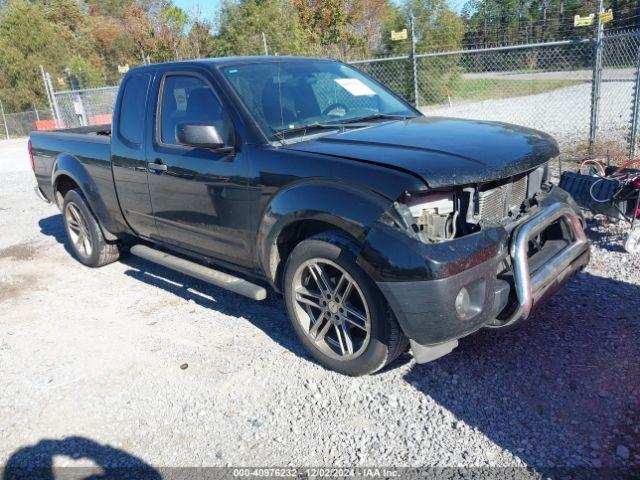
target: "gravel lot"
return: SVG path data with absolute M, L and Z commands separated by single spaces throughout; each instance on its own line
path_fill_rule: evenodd
M 98 465 L 105 470 L 114 465 L 193 466 L 240 465 L 265 466 L 305 465 L 471 466 L 531 467 L 529 474 L 567 466 L 640 466 L 640 257 L 624 254 L 618 226 L 592 225 L 589 234 L 594 243 L 592 263 L 526 325 L 510 333 L 481 332 L 463 340 L 455 353 L 428 365 L 416 365 L 408 354 L 378 375 L 355 379 L 340 376 L 316 366 L 299 346 L 283 312 L 282 301 L 272 294 L 266 302 L 256 303 L 131 257 L 97 270 L 85 268 L 71 258 L 65 248 L 62 221 L 56 208 L 41 203 L 34 195 L 24 140 L 0 143 L 0 465 Z

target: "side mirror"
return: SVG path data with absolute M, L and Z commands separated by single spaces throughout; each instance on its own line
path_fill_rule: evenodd
M 220 132 L 216 126 L 212 124 L 194 124 L 184 123 L 176 125 L 176 137 L 178 144 L 195 147 L 215 149 L 222 149 L 227 146 Z

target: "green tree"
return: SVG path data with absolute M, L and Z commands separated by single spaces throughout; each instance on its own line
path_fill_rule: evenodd
M 213 55 L 213 51 L 211 47 L 211 35 L 212 25 L 208 20 L 195 19 L 192 24 L 187 37 L 188 52 L 188 56 L 192 58 L 205 58 Z
M 58 32 L 64 39 L 68 59 L 65 65 L 65 71 L 74 74 L 82 80 L 82 84 L 91 87 L 104 85 L 105 75 L 105 65 L 90 23 L 77 1 L 73 0 L 42 0 L 46 17 L 55 27 Z
M 134 0 L 85 0 L 89 8 L 90 12 L 94 15 L 99 15 L 105 17 L 110 17 L 120 19 L 124 17 L 126 11 L 134 2 Z
M 297 55 L 310 53 L 312 49 L 301 26 L 292 4 L 287 0 L 243 0 L 237 3 L 226 0 L 222 5 L 218 20 L 218 33 L 211 41 L 211 52 L 217 56 L 244 55 L 262 55 L 264 51 L 262 37 L 263 31 L 266 37 L 270 55 L 278 54 L 282 55 L 287 54 Z
M 39 68 L 41 64 L 53 74 L 60 73 L 65 65 L 68 52 L 65 46 L 65 40 L 53 23 L 49 21 L 44 10 L 40 7 L 23 0 L 16 0 L 9 3 L 0 13 L 0 97 L 8 111 L 17 111 L 31 107 L 33 103 L 41 104 L 45 102 L 44 88 Z
M 389 0 L 387 10 L 387 15 L 382 25 L 381 44 L 378 53 L 380 55 L 388 56 L 409 55 L 411 52 L 411 32 L 409 16 L 406 9 Z M 399 32 L 405 29 L 409 32 L 406 40 L 392 40 L 391 35 L 392 31 Z
M 343 59 L 349 59 L 369 56 L 379 40 L 380 28 L 388 13 L 388 4 L 386 0 L 354 0 L 350 1 L 338 0 L 294 0 L 294 5 L 297 11 L 302 28 L 316 51 L 316 54 Z
M 464 25 L 461 18 L 452 11 L 445 0 L 408 0 L 398 6 L 390 5 L 389 9 L 390 13 L 383 29 L 383 38 L 379 54 L 387 56 L 410 55 L 412 51 L 411 42 L 411 14 L 414 19 L 414 32 L 416 40 L 416 52 L 421 53 L 457 50 L 461 49 L 464 35 Z M 447 98 L 448 92 L 457 85 L 462 71 L 458 54 L 445 56 L 417 58 L 417 77 L 419 101 L 421 105 L 441 102 Z M 395 91 L 409 100 L 415 102 L 413 59 L 397 61 L 393 68 L 395 74 L 390 76 L 387 70 L 389 66 L 385 62 L 370 65 L 370 73 L 383 80 Z M 409 31 L 407 40 L 391 41 L 391 30 L 399 31 L 405 28 Z

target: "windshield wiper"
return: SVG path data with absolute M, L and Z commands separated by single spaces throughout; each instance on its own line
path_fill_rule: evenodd
M 335 122 L 337 123 L 315 123 L 305 126 L 296 127 L 277 131 L 275 135 L 284 140 L 286 135 L 292 133 L 298 133 L 302 132 L 304 137 L 309 130 L 339 130 L 342 132 L 347 128 L 356 128 L 356 125 L 349 123 Z
M 326 130 L 330 129 L 335 130 L 340 130 L 342 127 L 338 124 L 326 124 L 314 123 L 314 124 L 286 129 L 280 130 L 275 132 L 275 135 L 283 140 L 288 134 L 293 134 L 302 132 L 304 137 L 309 130 Z
M 303 137 L 311 130 L 339 130 L 344 131 L 345 128 L 356 128 L 355 124 L 366 123 L 370 121 L 378 119 L 403 120 L 411 118 L 415 118 L 415 116 L 403 115 L 381 114 L 373 114 L 368 116 L 359 118 L 347 119 L 340 122 L 332 123 L 314 123 L 309 125 L 280 130 L 275 132 L 275 135 L 283 141 L 288 134 L 303 133 Z
M 409 115 L 398 115 L 378 113 L 363 117 L 350 119 L 344 121 L 343 123 L 365 123 L 374 120 L 380 119 L 399 120 L 404 120 L 412 118 L 415 118 L 415 116 Z

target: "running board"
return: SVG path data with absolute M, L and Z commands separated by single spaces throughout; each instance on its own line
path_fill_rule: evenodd
M 133 255 L 163 266 L 219 287 L 258 301 L 266 299 L 267 294 L 266 289 L 245 280 L 175 256 L 143 245 L 133 245 L 130 250 Z

